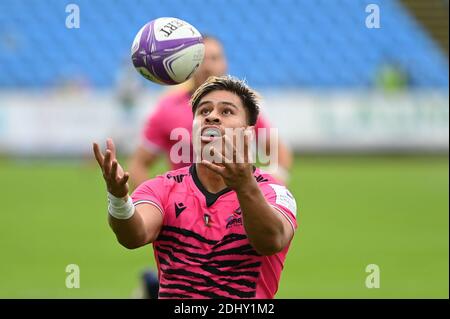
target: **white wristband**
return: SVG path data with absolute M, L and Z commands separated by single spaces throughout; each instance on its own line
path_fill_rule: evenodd
M 125 202 L 124 198 L 120 198 L 116 197 L 108 192 L 107 196 L 108 200 L 108 211 L 111 216 L 117 219 L 128 219 L 132 217 L 135 211 L 135 208 L 133 204 L 130 196 L 128 196 L 128 198 Z

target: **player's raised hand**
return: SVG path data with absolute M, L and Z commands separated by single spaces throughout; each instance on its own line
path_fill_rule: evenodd
M 250 137 L 248 133 L 243 130 L 237 130 L 237 133 L 232 137 L 225 135 L 222 136 L 222 144 L 218 147 L 210 146 L 209 152 L 218 160 L 215 164 L 207 160 L 202 160 L 201 164 L 213 171 L 222 176 L 226 185 L 236 191 L 247 186 L 249 182 L 253 182 L 253 165 L 249 151 L 250 145 Z M 243 142 L 243 148 L 238 146 Z M 231 154 L 232 158 L 228 158 Z M 218 161 L 221 164 L 217 164 Z
M 107 187 L 108 192 L 117 197 L 125 197 L 128 193 L 128 186 L 127 182 L 129 178 L 129 174 L 123 170 L 123 169 L 116 159 L 116 153 L 115 146 L 112 139 L 107 139 L 106 144 L 106 149 L 105 154 L 101 153 L 98 143 L 93 143 L 93 149 L 94 155 L 102 171 Z

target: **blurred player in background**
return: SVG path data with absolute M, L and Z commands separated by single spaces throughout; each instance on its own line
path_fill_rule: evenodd
M 160 284 L 159 298 L 274 298 L 278 285 L 286 256 L 297 225 L 296 217 L 297 205 L 291 193 L 271 176 L 253 166 L 250 145 L 250 137 L 244 133 L 252 131 L 257 120 L 259 109 L 256 93 L 239 80 L 225 76 L 211 78 L 197 89 L 192 98 L 192 107 L 194 127 L 192 138 L 196 140 L 195 153 L 201 157 L 201 161 L 146 181 L 138 187 L 130 197 L 127 181 L 129 176 L 119 165 L 112 140 L 108 140 L 105 155 L 101 153 L 98 145 L 94 143 L 94 153 L 106 183 L 108 192 L 109 223 L 118 240 L 123 246 L 132 249 L 152 243 L 158 268 Z M 208 161 L 203 154 L 212 154 Z
M 190 132 L 192 131 L 192 122 L 193 118 L 189 101 L 193 92 L 211 76 L 220 76 L 225 74 L 227 70 L 227 63 L 223 47 L 219 40 L 210 36 L 204 36 L 205 52 L 204 60 L 189 82 L 183 87 L 177 89 L 161 99 L 153 112 L 148 119 L 142 134 L 142 141 L 133 155 L 130 161 L 129 166 L 131 187 L 133 188 L 141 184 L 149 178 L 149 168 L 153 166 L 161 154 L 165 153 L 169 159 L 172 169 L 178 169 L 191 163 L 174 163 L 169 155 L 171 147 L 179 141 L 170 139 L 170 135 L 173 129 L 178 128 L 184 128 Z M 282 142 L 278 140 L 278 168 L 273 170 L 266 169 L 282 182 L 286 182 L 288 178 L 288 172 L 292 163 L 292 154 Z M 255 126 L 256 134 L 259 128 L 269 128 L 268 122 L 260 116 Z M 191 138 L 185 142 L 191 144 Z M 265 151 L 269 155 L 269 148 Z M 190 145 L 191 153 L 192 155 L 192 145 Z

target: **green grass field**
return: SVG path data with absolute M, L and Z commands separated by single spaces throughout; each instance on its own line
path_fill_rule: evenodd
M 277 298 L 449 298 L 449 254 L 448 157 L 307 157 L 296 158 L 290 188 L 298 201 L 300 226 L 291 247 L 285 266 Z M 101 175 L 93 162 L 15 161 L 3 159 L 0 163 L 1 198 L 0 243 L 0 298 L 128 298 L 136 286 L 139 272 L 146 266 L 154 265 L 153 254 L 150 246 L 131 251 L 121 247 L 116 241 L 106 222 L 106 197 Z M 68 290 L 65 285 L 65 267 L 72 263 L 80 265 L 81 288 Z M 365 288 L 365 267 L 369 264 L 378 264 L 381 272 L 380 289 Z

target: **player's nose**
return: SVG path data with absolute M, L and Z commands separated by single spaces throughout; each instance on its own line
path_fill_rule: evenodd
M 210 112 L 209 115 L 205 117 L 205 124 L 214 125 L 220 124 L 221 122 L 220 118 L 216 112 Z

